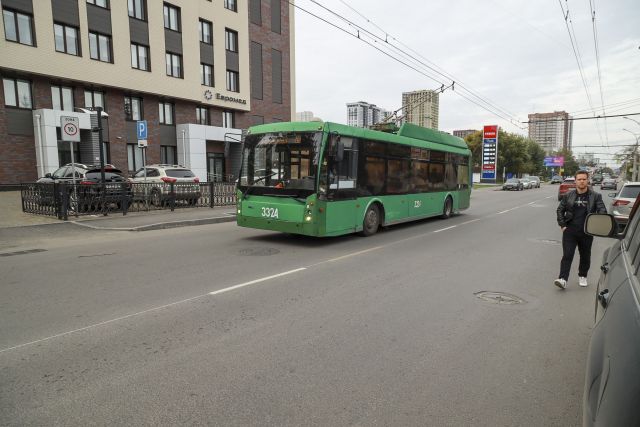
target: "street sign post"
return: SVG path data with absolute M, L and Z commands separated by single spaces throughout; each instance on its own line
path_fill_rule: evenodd
M 80 133 L 79 118 L 71 116 L 60 116 L 61 135 L 63 141 L 69 141 L 70 152 L 71 156 L 73 192 L 73 200 L 71 201 L 71 205 L 77 216 L 77 201 L 76 176 L 76 172 L 74 154 L 74 142 L 80 142 Z
M 147 139 L 148 130 L 147 125 L 147 120 L 139 120 L 136 127 L 137 129 L 137 135 L 138 145 L 142 150 L 143 165 L 144 175 L 144 180 L 146 185 L 146 157 Z M 145 184 L 145 200 L 146 198 L 146 186 Z
M 497 172 L 498 134 L 498 125 L 485 125 L 483 131 L 482 154 L 482 163 L 481 182 L 489 182 L 494 183 L 496 182 Z

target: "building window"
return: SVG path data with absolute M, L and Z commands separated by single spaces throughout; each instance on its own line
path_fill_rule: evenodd
M 142 168 L 143 164 L 143 149 L 136 144 L 127 144 L 128 169 L 131 172 L 137 171 L 138 169 Z
M 261 0 L 250 0 L 249 10 L 249 14 L 251 22 L 257 25 L 262 25 L 261 2 Z
M 235 31 L 229 29 L 225 29 L 225 46 L 226 50 L 233 52 L 238 52 L 238 33 Z
M 173 104 L 166 102 L 159 102 L 159 124 L 172 125 L 174 124 L 174 108 Z
M 3 83 L 5 103 L 6 106 L 15 107 L 25 109 L 32 109 L 32 105 L 31 82 L 26 80 L 4 78 Z
M 143 120 L 143 102 L 142 98 L 129 96 L 124 96 L 124 108 L 126 120 L 132 121 Z
M 5 9 L 3 9 L 3 15 L 5 34 L 6 41 L 7 40 L 27 45 L 34 46 L 34 39 L 33 35 L 34 31 L 33 20 L 33 16 Z
M 176 31 L 180 31 L 180 9 L 165 2 L 164 7 L 164 27 Z
M 91 32 L 89 32 L 89 39 L 90 55 L 91 59 L 98 60 L 104 62 L 112 62 L 112 46 L 111 37 L 109 36 Z
M 211 65 L 205 64 L 201 64 L 201 84 L 207 86 L 213 86 L 213 68 Z
M 147 46 L 131 43 L 131 64 L 132 68 L 146 71 L 150 71 L 149 50 Z
M 208 21 L 200 19 L 199 24 L 199 28 L 200 42 L 208 44 L 212 44 L 212 23 Z
M 61 24 L 54 24 L 55 47 L 56 51 L 78 56 L 80 52 L 78 34 L 78 30 L 77 28 Z
M 87 0 L 87 3 L 91 4 L 104 8 L 108 8 L 109 6 L 108 4 L 108 0 Z
M 170 53 L 166 53 L 166 74 L 169 76 L 181 78 L 182 76 L 182 56 L 177 54 Z
M 228 70 L 226 72 L 226 88 L 228 91 L 235 92 L 239 92 L 239 73 L 234 71 Z
M 53 85 L 51 86 L 52 100 L 52 105 L 54 110 L 74 111 L 74 106 L 73 89 L 70 87 L 57 86 Z
M 196 107 L 196 123 L 199 124 L 204 125 L 208 125 L 210 124 L 209 117 L 209 109 L 206 107 Z
M 128 0 L 128 13 L 130 17 L 135 18 L 141 20 L 146 20 L 146 15 L 145 0 Z
M 237 12 L 237 0 L 224 0 L 224 7 L 229 10 L 236 12 Z
M 223 121 L 222 127 L 227 128 L 235 128 L 235 119 L 234 112 L 229 110 L 224 110 L 222 113 L 222 123 Z
M 173 165 L 177 164 L 177 146 L 160 146 L 161 156 L 161 164 L 169 164 Z
M 85 90 L 84 94 L 85 102 L 85 108 L 94 108 L 101 107 L 106 112 L 106 106 L 104 100 L 104 93 L 99 91 Z

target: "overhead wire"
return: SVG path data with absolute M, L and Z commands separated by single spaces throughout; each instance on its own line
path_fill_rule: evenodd
M 289 1 L 288 3 L 306 13 L 352 36 L 373 47 L 377 50 L 414 70 L 437 82 L 443 87 L 447 83 L 432 75 L 435 73 L 458 85 L 458 82 L 452 79 L 447 75 L 439 71 L 434 67 L 428 65 L 394 45 L 388 42 L 388 38 L 384 39 L 326 7 L 315 0 L 308 0 L 345 22 L 355 30 L 356 35 L 322 17 Z M 457 95 L 498 117 L 509 122 L 514 125 L 520 127 L 517 117 L 477 95 L 464 88 L 470 95 L 453 90 Z M 404 60 L 400 60 L 390 52 L 378 47 L 371 43 L 379 44 L 383 43 L 384 47 L 391 47 L 396 55 L 402 55 Z M 412 62 L 431 71 L 429 73 L 424 70 L 417 70 L 415 66 L 409 65 L 405 61 L 412 61 Z M 364 39 L 365 35 L 373 41 L 370 42 Z M 478 99 L 478 101 L 469 98 L 469 95 Z
M 589 0 L 589 2 L 592 20 L 592 26 L 594 43 L 595 55 L 596 59 L 597 71 L 599 90 L 601 103 L 602 114 L 606 116 L 605 106 L 602 84 L 602 78 L 600 62 L 599 49 L 598 39 L 597 34 L 596 17 L 595 6 L 595 0 Z M 605 137 L 608 144 L 608 130 L 607 121 L 605 118 L 604 122 L 605 130 Z

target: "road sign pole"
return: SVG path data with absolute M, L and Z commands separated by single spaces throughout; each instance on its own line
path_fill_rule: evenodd
M 102 125 L 101 121 L 102 107 L 96 107 L 97 117 L 97 123 L 98 139 L 100 164 L 101 168 L 101 206 L 103 211 L 103 215 L 106 216 L 107 214 L 105 207 L 105 197 L 106 187 L 105 168 L 103 148 L 103 144 Z

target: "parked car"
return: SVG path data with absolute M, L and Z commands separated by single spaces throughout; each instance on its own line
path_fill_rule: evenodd
M 609 189 L 617 190 L 617 181 L 612 178 L 603 179 L 603 180 L 601 184 L 601 188 L 602 190 Z
M 68 196 L 68 207 L 71 212 L 77 209 L 81 212 L 101 208 L 103 201 L 106 205 L 115 204 L 119 209 L 123 201 L 130 202 L 132 197 L 130 186 L 120 170 L 109 164 L 104 166 L 105 180 L 105 187 L 104 199 L 102 195 L 102 188 L 101 167 L 97 165 L 76 164 L 67 164 L 37 180 L 37 183 L 44 184 L 51 183 L 66 184 L 66 189 Z M 37 199 L 40 205 L 50 205 L 54 203 L 55 196 L 53 189 L 39 187 Z M 75 173 L 75 190 L 73 185 L 74 180 Z
M 540 188 L 541 182 L 540 178 L 537 176 L 529 176 L 528 178 L 531 180 L 532 184 L 532 188 Z
M 134 184 L 133 189 L 135 200 L 143 200 L 147 199 L 154 205 L 159 206 L 163 204 L 171 198 L 171 184 L 174 184 L 175 200 L 185 200 L 190 204 L 195 205 L 202 194 L 199 182 L 199 178 L 189 169 L 179 165 L 159 164 L 152 164 L 138 170 L 129 181 Z
M 555 175 L 551 178 L 550 183 L 553 184 L 559 184 L 563 182 L 563 178 L 559 175 Z
M 571 177 L 567 177 L 561 184 L 558 190 L 558 200 L 560 201 L 564 195 L 565 194 L 570 190 L 576 188 L 575 178 Z
M 523 183 L 519 179 L 515 178 L 509 178 L 503 185 L 502 189 L 505 190 L 513 190 L 520 191 L 524 189 Z
M 90 165 L 78 163 L 73 164 L 69 163 L 62 166 L 52 173 L 47 173 L 44 177 L 38 178 L 37 183 L 61 183 L 65 182 L 72 183 L 74 176 L 74 169 L 75 171 L 75 178 L 77 182 L 85 178 L 88 171 L 91 171 L 96 169 L 100 170 L 100 165 Z M 117 169 L 111 164 L 105 164 L 105 171 Z
M 525 189 L 529 189 L 533 188 L 533 182 L 528 178 L 530 177 L 528 177 L 519 178 L 523 185 L 524 190 Z
M 632 208 L 640 192 L 640 182 L 627 182 L 622 187 L 618 193 L 610 193 L 609 196 L 612 197 L 610 212 L 618 222 L 623 224 L 627 222 Z
M 591 185 L 600 185 L 603 179 L 603 175 L 601 174 L 593 174 L 591 177 L 590 181 Z
M 588 350 L 583 398 L 583 426 L 640 426 L 640 342 L 640 303 L 639 276 L 640 258 L 635 255 L 640 244 L 640 217 L 637 213 L 640 203 L 637 199 L 630 216 L 630 222 L 622 235 L 618 234 L 614 216 L 609 214 L 592 214 L 588 216 L 585 225 L 586 232 L 594 236 L 617 238 L 619 240 L 604 252 L 601 270 L 595 293 L 595 321 Z

